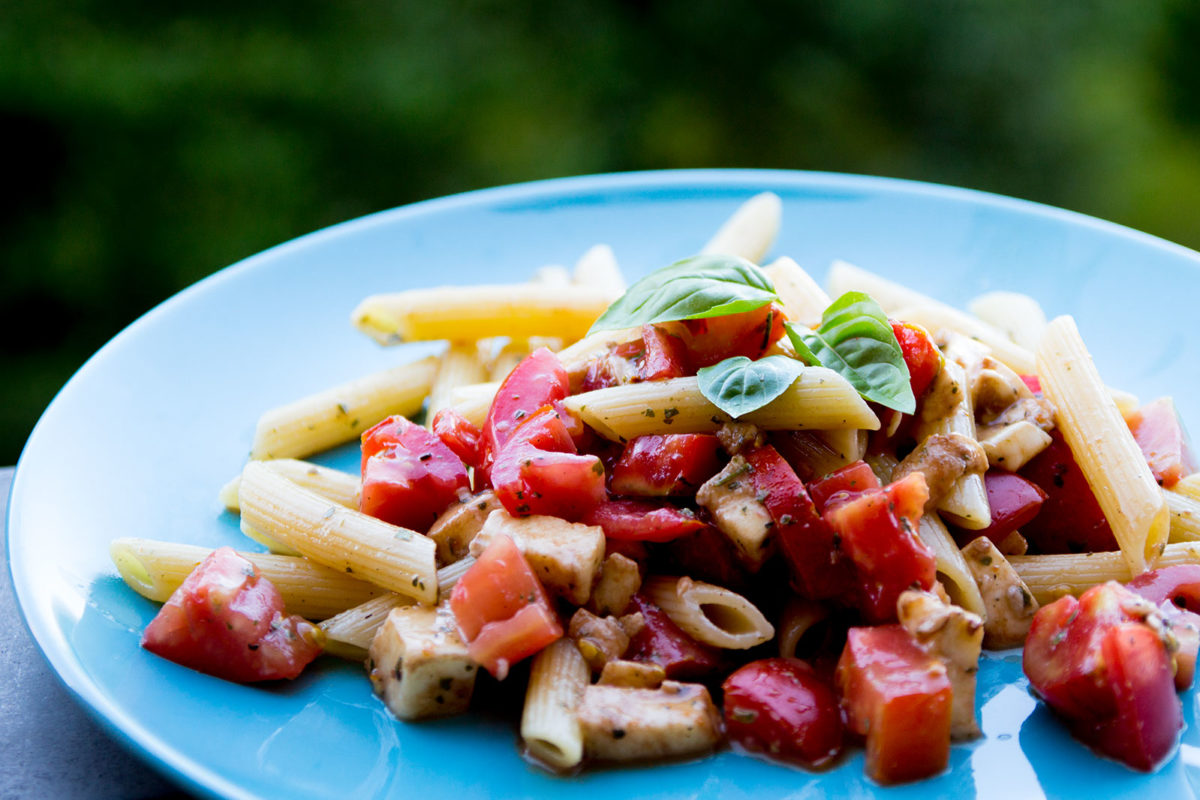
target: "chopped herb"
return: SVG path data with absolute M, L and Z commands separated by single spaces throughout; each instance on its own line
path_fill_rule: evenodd
M 655 418 L 655 412 L 652 408 L 648 408 L 644 410 L 643 415 L 648 418 Z

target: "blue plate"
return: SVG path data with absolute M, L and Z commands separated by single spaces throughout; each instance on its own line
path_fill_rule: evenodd
M 17 595 L 34 636 L 65 683 L 121 736 L 193 788 L 229 796 L 482 798 L 495 796 L 594 797 L 908 796 L 1191 796 L 1200 771 L 1194 693 L 1183 695 L 1188 726 L 1180 753 L 1149 777 L 1096 757 L 1071 739 L 1030 696 L 1015 653 L 986 658 L 977 696 L 986 739 L 952 748 L 950 771 L 932 781 L 884 791 L 864 780 L 860 753 L 828 772 L 814 775 L 726 752 L 704 760 L 643 768 L 599 770 L 563 780 L 528 767 L 517 754 L 514 724 L 491 716 L 413 725 L 396 723 L 373 696 L 360 668 L 328 659 L 286 687 L 249 688 L 206 677 L 142 652 L 138 635 L 157 609 L 121 584 L 107 556 L 109 540 L 124 535 L 243 547 L 235 519 L 220 509 L 216 492 L 244 463 L 258 414 L 272 406 L 427 351 L 428 346 L 384 350 L 351 329 L 347 314 L 368 293 L 439 284 L 525 279 L 540 264 L 570 263 L 595 242 L 611 243 L 626 272 L 633 277 L 696 251 L 741 200 L 766 189 L 783 197 L 785 223 L 774 253 L 791 255 L 820 278 L 833 258 L 847 259 L 959 305 L 986 289 L 1009 288 L 1035 295 L 1051 314 L 1074 313 L 1107 381 L 1148 398 L 1173 393 L 1186 420 L 1200 421 L 1200 337 L 1195 327 L 1200 261 L 1195 253 L 1136 232 L 1064 211 L 970 191 L 877 178 L 770 171 L 693 171 L 585 177 L 496 189 L 428 202 L 343 224 L 267 251 L 198 283 L 140 319 L 95 355 L 56 397 L 28 442 L 15 475 L 9 521 L 9 550 Z M 354 454 L 343 448 L 326 461 L 352 469 Z

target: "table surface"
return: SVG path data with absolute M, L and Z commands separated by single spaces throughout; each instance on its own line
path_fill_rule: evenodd
M 0 799 L 9 800 L 56 798 L 87 800 L 94 798 L 187 798 L 191 796 L 158 774 L 104 730 L 61 684 L 33 640 L 18 612 L 7 562 L 7 536 L 0 536 L 0 550 L 5 566 L 0 572 L 0 661 L 0 754 Z M 11 467 L 0 469 L 0 520 L 6 519 L 9 494 L 14 472 Z

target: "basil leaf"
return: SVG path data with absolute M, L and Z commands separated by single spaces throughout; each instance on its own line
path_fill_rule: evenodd
M 701 394 L 720 409 L 735 418 L 763 407 L 784 393 L 800 375 L 805 367 L 802 363 L 788 356 L 774 355 L 755 361 L 743 356 L 731 357 L 712 366 L 700 369 L 697 374 Z
M 653 323 L 724 316 L 753 310 L 778 299 L 773 285 L 757 266 L 746 260 L 734 256 L 713 254 L 693 256 L 660 269 L 636 282 L 601 315 L 589 332 L 637 327 Z
M 820 326 L 814 331 L 788 323 L 785 327 L 798 356 L 808 364 L 825 366 L 838 372 L 866 399 L 903 413 L 914 413 L 916 401 L 911 389 L 909 372 L 900 346 L 883 309 L 867 294 L 860 292 L 847 292 L 831 304 L 824 312 Z

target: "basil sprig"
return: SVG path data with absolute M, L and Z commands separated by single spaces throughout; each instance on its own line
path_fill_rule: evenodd
M 911 414 L 915 411 L 916 401 L 911 389 L 909 372 L 900 345 L 882 308 L 867 294 L 860 292 L 846 292 L 824 311 L 820 325 L 815 332 L 789 323 L 785 326 L 790 340 L 800 358 L 808 364 L 824 366 L 838 372 L 866 399 L 898 411 Z
M 674 263 L 658 270 L 636 282 L 597 319 L 590 332 L 630 328 L 653 323 L 724 316 L 753 310 L 778 299 L 773 285 L 760 269 L 747 260 L 727 255 L 698 255 Z
M 800 375 L 805 367 L 801 362 L 787 356 L 775 355 L 754 361 L 742 356 L 728 358 L 715 365 L 698 370 L 697 375 L 701 394 L 720 409 L 735 418 L 764 407 L 785 392 Z

